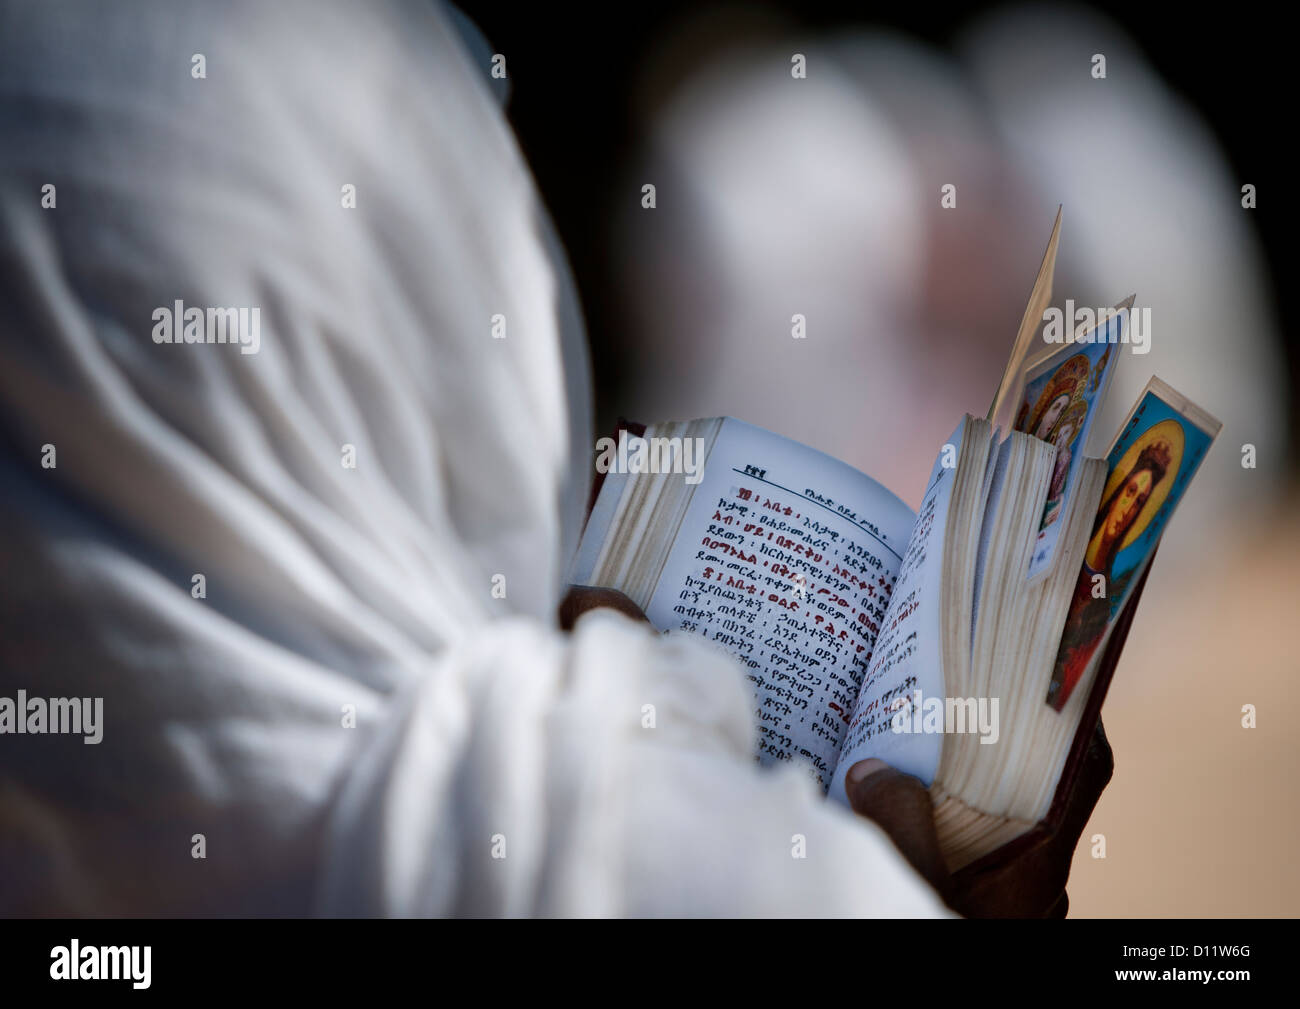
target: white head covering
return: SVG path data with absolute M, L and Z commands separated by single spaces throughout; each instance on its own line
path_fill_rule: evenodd
M 588 381 L 573 290 L 520 155 L 488 85 L 442 9 L 426 3 L 241 3 L 191 4 L 0 4 L 0 465 L 5 488 L 0 504 L 0 694 L 104 698 L 103 742 L 85 746 L 77 737 L 0 735 L 0 913 L 616 913 L 940 913 L 940 904 L 875 828 L 826 807 L 796 772 L 765 776 L 753 768 L 747 694 L 737 668 L 694 642 L 667 643 L 615 614 L 590 615 L 568 636 L 552 620 L 587 490 Z M 260 347 L 153 342 L 154 311 L 175 304 L 259 309 Z M 794 833 L 806 835 L 809 859 L 789 857 Z M 655 704 L 657 728 L 643 729 L 643 705 Z

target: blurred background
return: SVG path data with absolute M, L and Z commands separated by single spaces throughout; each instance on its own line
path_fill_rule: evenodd
M 1300 914 L 1300 873 L 1290 856 L 1300 825 L 1300 664 L 1293 641 L 1300 586 L 1296 345 L 1281 313 L 1284 188 L 1277 139 L 1286 33 L 1263 8 L 1235 5 L 1229 22 L 1125 5 L 876 5 L 806 1 L 557 10 L 549 5 L 461 4 L 509 67 L 510 116 L 567 248 L 582 296 L 595 370 L 597 431 L 610 431 L 619 415 L 642 421 L 733 415 L 805 442 L 861 468 L 915 506 L 938 449 L 963 412 L 987 412 L 1059 204 L 1065 207 L 1053 302 L 1107 307 L 1134 293 L 1152 317 L 1151 353 L 1122 358 L 1091 454 L 1100 456 L 1153 373 L 1222 420 L 1224 427 L 1165 538 L 1103 713 L 1118 766 L 1076 856 L 1069 894 L 1074 916 L 1264 916 Z M 792 315 L 806 317 L 807 339 L 791 339 Z M 956 208 L 941 208 L 941 186 L 956 186 Z M 1091 835 L 1105 835 L 1106 858 L 1092 858 Z M 1255 186 L 1258 208 L 1242 208 L 1242 186 Z M 1255 705 L 1257 728 L 1242 727 L 1242 705 Z M 655 185 L 655 209 L 642 208 L 643 185 Z M 795 53 L 805 58 L 806 78 L 791 77 Z M 1105 56 L 1105 79 L 1093 78 L 1094 54 Z

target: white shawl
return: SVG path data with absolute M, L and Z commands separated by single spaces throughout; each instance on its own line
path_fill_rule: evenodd
M 444 10 L 427 3 L 0 4 L 0 696 L 103 697 L 103 742 L 92 746 L 73 736 L 0 735 L 0 914 L 944 914 L 941 904 L 875 827 L 826 804 L 794 769 L 762 774 L 753 763 L 750 706 L 740 669 L 696 642 L 666 640 L 614 613 L 589 614 L 569 636 L 553 623 L 589 477 L 588 381 L 574 294 L 529 175 L 486 78 Z M 260 309 L 260 347 L 154 342 L 154 311 L 175 304 Z

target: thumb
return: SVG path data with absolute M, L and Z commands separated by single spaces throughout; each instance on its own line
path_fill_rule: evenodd
M 572 585 L 561 603 L 558 612 L 558 622 L 563 630 L 572 630 L 578 618 L 586 612 L 598 608 L 609 608 L 614 609 L 636 620 L 647 621 L 646 616 L 633 600 L 620 591 L 601 587 Z
M 845 784 L 847 796 L 854 812 L 874 822 L 883 830 L 912 867 L 946 899 L 950 889 L 950 874 L 943 859 L 933 818 L 933 807 L 928 788 L 916 777 L 903 773 L 875 757 L 855 763 L 849 770 Z

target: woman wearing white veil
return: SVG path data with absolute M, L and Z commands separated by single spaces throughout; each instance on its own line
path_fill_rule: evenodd
M 748 698 L 740 670 L 699 643 L 663 640 L 620 614 L 593 612 L 564 634 L 554 620 L 589 478 L 588 382 L 573 289 L 506 121 L 446 11 L 428 3 L 168 4 L 0 4 L 0 480 L 0 696 L 102 697 L 103 739 L 0 734 L 0 914 L 946 914 L 943 904 L 874 825 L 826 804 L 796 770 L 762 774 L 753 763 Z M 258 310 L 258 352 L 224 343 L 154 342 L 155 311 L 183 305 Z

